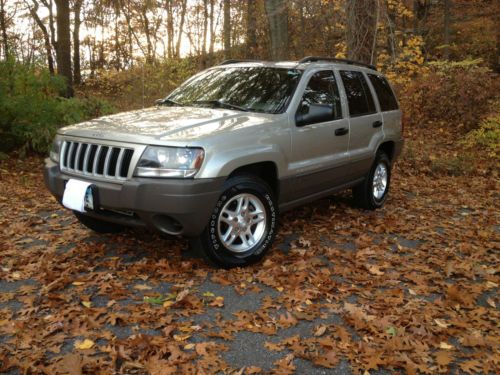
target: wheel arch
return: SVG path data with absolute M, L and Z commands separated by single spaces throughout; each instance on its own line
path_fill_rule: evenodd
M 260 178 L 266 182 L 270 186 L 277 199 L 279 195 L 279 188 L 278 167 L 274 161 L 267 160 L 267 161 L 256 162 L 240 166 L 235 169 L 229 174 L 228 179 L 232 177 L 237 175 L 248 174 L 254 175 Z
M 391 162 L 394 158 L 395 150 L 395 142 L 391 140 L 387 141 L 385 141 L 380 144 L 377 150 L 377 152 L 379 151 L 383 151 L 388 157 Z

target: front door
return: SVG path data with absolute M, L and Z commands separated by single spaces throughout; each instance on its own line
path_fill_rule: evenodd
M 296 110 L 295 121 L 292 131 L 292 160 L 290 166 L 291 173 L 297 177 L 288 200 L 293 200 L 300 197 L 308 196 L 328 190 L 344 182 L 344 174 L 338 169 L 348 164 L 349 122 L 343 115 L 340 95 L 334 72 L 330 69 L 321 71 L 311 72 L 300 102 Z

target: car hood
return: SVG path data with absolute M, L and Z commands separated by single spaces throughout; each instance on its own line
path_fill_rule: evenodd
M 269 122 L 274 115 L 270 114 L 253 113 L 224 109 L 218 109 L 194 107 L 164 107 L 160 106 L 111 115 L 99 118 L 60 129 L 59 134 L 83 137 L 142 143 L 154 141 L 171 141 L 184 143 L 199 139 L 220 132 L 236 131 L 240 129 L 258 125 Z

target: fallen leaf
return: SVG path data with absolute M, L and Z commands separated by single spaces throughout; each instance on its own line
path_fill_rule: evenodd
M 150 290 L 153 288 L 145 284 L 138 284 L 134 286 L 134 289 L 142 291 L 149 290 Z
M 185 334 L 183 335 L 174 335 L 173 337 L 175 341 L 184 341 L 191 337 L 191 334 Z
M 269 350 L 272 351 L 281 351 L 284 349 L 282 345 L 273 343 L 271 342 L 267 342 L 267 340 L 264 344 L 264 347 Z
M 441 319 L 434 319 L 434 321 L 439 327 L 444 328 L 448 328 L 450 325 L 443 320 Z
M 333 350 L 327 352 L 323 355 L 316 357 L 313 361 L 314 364 L 322 366 L 328 368 L 335 368 L 339 361 L 339 357 L 337 356 Z
M 323 335 L 326 331 L 327 327 L 325 325 L 321 325 L 315 330 L 314 335 L 315 337 L 319 337 Z
M 370 273 L 377 276 L 381 276 L 385 274 L 383 271 L 381 271 L 379 266 L 375 265 L 369 265 L 367 268 Z
M 440 350 L 441 349 L 449 350 L 454 349 L 454 346 L 449 344 L 445 342 L 441 342 L 439 346 Z
M 386 329 L 386 333 L 392 337 L 396 336 L 397 334 L 397 329 L 395 327 L 391 326 Z
M 209 305 L 213 307 L 224 307 L 224 297 L 220 296 L 217 296 Z
M 75 344 L 75 348 L 81 350 L 86 350 L 91 349 L 94 345 L 95 344 L 92 340 L 88 339 L 86 339 L 82 342 L 83 341 L 76 341 Z

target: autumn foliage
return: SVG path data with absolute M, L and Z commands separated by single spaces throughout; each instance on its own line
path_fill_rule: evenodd
M 401 100 L 406 125 L 416 129 L 446 127 L 452 132 L 456 129 L 463 133 L 478 127 L 480 122 L 490 114 L 493 100 L 499 99 L 500 81 L 486 68 L 479 66 L 477 62 L 469 61 L 450 63 L 436 63 L 431 65 L 422 73 L 405 86 L 401 93 Z
M 71 1 L 73 30 L 76 3 L 82 5 L 81 66 L 84 80 L 75 87 L 76 99 L 61 98 L 65 81 L 50 72 L 47 60 L 55 60 L 57 43 L 52 38 L 55 14 L 42 18 L 45 1 L 0 0 L 0 57 L 0 89 L 0 373 L 15 374 L 303 374 L 324 373 L 493 374 L 499 371 L 499 204 L 500 86 L 498 74 L 498 1 L 480 0 L 407 0 L 365 1 L 376 7 L 373 35 L 373 61 L 395 86 L 405 119 L 405 147 L 394 167 L 389 198 L 383 209 L 369 213 L 354 208 L 348 191 L 282 214 L 275 244 L 263 262 L 244 269 L 215 270 L 191 253 L 188 242 L 137 230 L 111 235 L 96 235 L 80 225 L 71 212 L 62 209 L 44 187 L 41 168 L 52 138 L 58 127 L 107 113 L 149 106 L 191 75 L 226 58 L 269 58 L 272 54 L 265 0 L 233 1 Z M 311 55 L 349 56 L 345 36 L 347 27 L 345 0 L 275 1 L 285 5 L 288 33 L 283 33 L 290 59 Z M 181 34 L 189 38 L 188 56 L 181 56 Z M 35 5 L 45 31 L 36 24 L 28 6 Z M 164 57 L 152 46 L 165 44 Z

